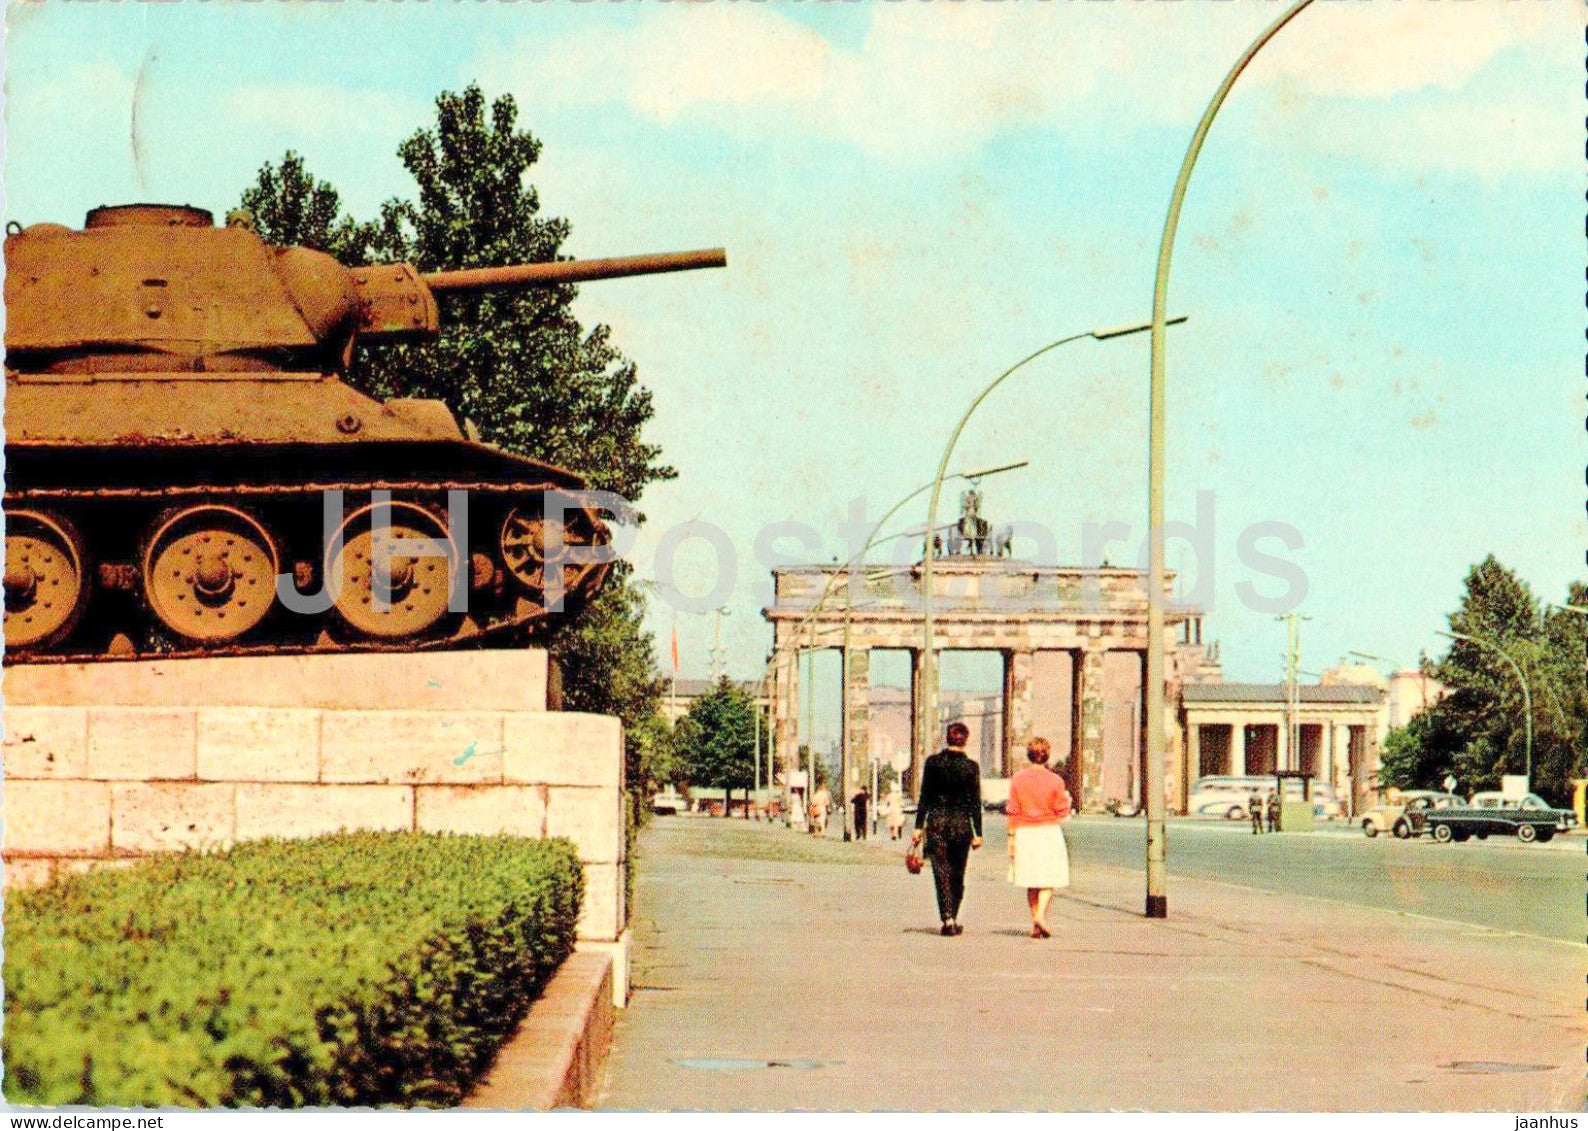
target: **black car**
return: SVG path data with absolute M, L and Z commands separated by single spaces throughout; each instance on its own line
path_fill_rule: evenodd
M 1573 811 L 1552 808 L 1536 794 L 1528 794 L 1520 798 L 1503 796 L 1497 793 L 1476 794 L 1469 805 L 1438 809 L 1408 810 L 1407 815 L 1418 832 L 1426 830 L 1434 840 L 1444 843 L 1452 841 L 1461 842 L 1474 837 L 1485 839 L 1491 835 L 1514 835 L 1522 842 L 1546 842 L 1577 824 Z

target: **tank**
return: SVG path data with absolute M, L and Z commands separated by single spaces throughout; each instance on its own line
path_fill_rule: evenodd
M 518 642 L 572 611 L 596 592 L 611 566 L 598 560 L 610 534 L 578 475 L 483 443 L 438 400 L 368 398 L 345 382 L 358 342 L 423 341 L 439 334 L 449 296 L 726 265 L 721 250 L 422 273 L 404 262 L 349 269 L 322 251 L 266 244 L 242 213 L 217 228 L 210 212 L 186 206 L 136 204 L 94 209 L 80 231 L 56 224 L 9 225 L 4 247 L 6 322 L 4 642 L 7 663 L 292 651 L 408 650 Z

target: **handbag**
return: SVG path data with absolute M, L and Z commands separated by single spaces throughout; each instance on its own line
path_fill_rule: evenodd
M 905 858 L 905 867 L 910 874 L 917 875 L 923 871 L 924 859 L 918 845 L 912 843 Z

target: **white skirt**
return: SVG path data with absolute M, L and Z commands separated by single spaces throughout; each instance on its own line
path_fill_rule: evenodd
M 1057 823 L 1020 827 L 1014 830 L 1015 855 L 1008 872 L 1009 882 L 1022 888 L 1067 888 L 1070 884 L 1068 853 L 1061 826 Z

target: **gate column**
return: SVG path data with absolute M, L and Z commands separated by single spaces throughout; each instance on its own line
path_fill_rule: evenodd
M 1023 766 L 1023 746 L 1032 737 L 1033 721 L 1033 652 L 1028 649 L 1016 649 L 1003 652 L 1004 670 L 1003 690 L 1004 710 L 1004 746 L 1002 768 L 1003 776 L 1010 776 Z
M 789 648 L 779 648 L 776 655 L 772 709 L 776 764 L 781 775 L 786 795 L 792 779 L 791 774 L 798 766 L 798 742 L 797 723 L 799 690 L 797 653 Z
M 1106 650 L 1099 648 L 1082 648 L 1075 664 L 1075 725 L 1073 730 L 1075 755 L 1078 759 L 1075 779 L 1079 786 L 1081 807 L 1087 810 L 1101 809 L 1104 802 L 1102 782 L 1104 697 L 1103 673 Z
M 850 647 L 843 651 L 843 700 L 842 704 L 845 762 L 850 779 L 844 783 L 841 796 L 844 803 L 862 786 L 870 785 L 870 649 Z

